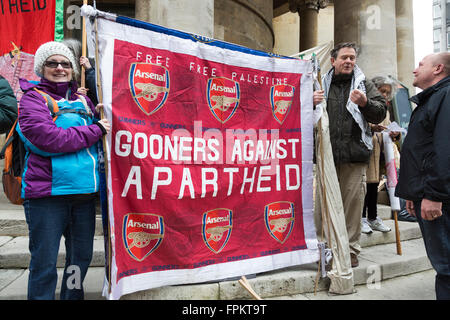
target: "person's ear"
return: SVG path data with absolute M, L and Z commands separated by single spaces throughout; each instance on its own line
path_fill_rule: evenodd
M 436 71 L 434 73 L 435 75 L 439 75 L 441 73 L 445 71 L 445 68 L 443 64 L 439 64 L 434 67 L 436 67 Z

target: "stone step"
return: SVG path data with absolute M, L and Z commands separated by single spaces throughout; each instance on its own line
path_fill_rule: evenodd
M 391 206 L 382 204 L 377 204 L 377 216 L 384 220 L 388 220 L 392 218 Z
M 333 295 L 325 291 L 284 296 L 269 298 L 266 300 L 387 300 L 391 301 L 406 300 L 436 300 L 435 287 L 435 280 L 436 272 L 432 269 L 390 279 L 379 282 L 375 282 L 367 283 L 355 286 L 355 293 L 346 295 Z
M 0 236 L 10 236 L 14 237 L 21 236 L 28 236 L 28 227 L 25 218 L 25 216 L 22 205 L 5 204 L 6 200 L 2 202 L 0 201 L 1 206 L 0 211 Z M 383 205 L 378 205 L 377 210 L 378 215 L 381 219 L 386 220 L 391 220 L 391 210 L 389 206 Z M 102 220 L 101 215 L 97 215 L 96 220 L 96 235 L 103 235 Z
M 384 232 L 374 231 L 370 234 L 366 234 L 362 233 L 361 236 L 360 243 L 362 248 L 374 246 L 382 244 L 395 243 L 396 241 L 395 228 L 395 224 L 394 220 L 384 220 L 383 223 L 387 226 L 391 228 L 391 232 Z M 404 241 L 421 238 L 422 236 L 419 226 L 417 222 L 412 222 L 398 221 L 398 224 L 400 232 L 400 240 Z
M 14 237 L 6 236 L 0 236 L 0 269 L 27 268 L 29 264 L 30 256 L 28 246 L 29 237 L 25 236 Z M 361 234 L 361 245 L 363 248 L 373 246 L 380 244 L 395 243 L 394 220 L 384 220 L 385 224 L 391 228 L 390 232 L 384 233 L 376 231 L 369 235 Z M 405 222 L 400 221 L 399 225 L 401 240 L 405 240 L 416 239 L 421 237 L 420 229 L 417 223 Z M 94 239 L 94 252 L 91 266 L 104 266 L 104 237 L 96 235 Z M 64 267 L 65 253 L 64 239 L 62 239 L 60 245 L 60 251 L 57 262 L 57 266 Z
M 22 206 L 16 206 L 11 208 L 5 209 L 3 207 L 3 202 L 2 204 L 2 209 L 0 209 L 0 236 L 8 236 L 13 237 L 24 236 L 28 236 L 28 226 L 26 222 L 25 215 L 24 211 Z M 96 235 L 103 235 L 102 219 L 100 215 L 96 215 Z
M 369 247 L 363 250 L 359 258 L 360 263 L 358 267 L 353 269 L 354 273 L 354 285 L 366 284 L 375 274 L 380 281 L 431 269 L 431 266 L 426 254 L 422 238 L 402 242 L 403 255 L 396 255 L 396 248 L 395 244 L 386 244 Z M 257 294 L 264 298 L 314 292 L 315 288 L 315 281 L 317 273 L 317 264 L 311 264 L 302 266 L 293 267 L 258 275 L 254 278 L 248 280 Z M 251 295 L 247 291 L 243 290 L 237 281 L 220 282 L 220 299 L 250 299 Z M 321 291 L 328 290 L 329 284 L 329 278 L 319 279 L 317 291 Z M 135 299 L 136 294 L 140 297 L 147 292 L 129 294 L 129 297 Z
M 29 267 L 30 255 L 28 247 L 29 238 L 24 236 L 14 237 L 0 236 L 0 269 L 24 269 Z M 94 236 L 94 250 L 91 266 L 104 266 L 105 262 L 104 251 L 104 236 Z M 64 237 L 60 243 L 60 248 L 57 263 L 57 267 L 63 267 L 65 264 L 65 252 Z
M 403 255 L 396 255 L 396 247 L 394 243 L 378 245 L 365 248 L 359 257 L 360 265 L 353 269 L 355 286 L 411 275 L 432 269 L 425 251 L 422 239 L 415 239 L 402 242 Z M 315 281 L 317 273 L 317 264 L 309 264 L 258 274 L 253 278 L 247 278 L 255 292 L 263 298 L 275 298 L 315 292 Z M 142 291 L 123 296 L 123 300 L 158 299 L 187 300 L 229 300 L 252 299 L 251 295 L 239 284 L 237 280 L 231 281 L 220 281 L 212 283 L 194 284 L 171 286 Z M 0 300 L 26 299 L 28 270 L 24 269 L 5 270 L 0 270 Z M 104 280 L 104 267 L 91 267 L 86 277 L 84 289 L 85 289 L 86 299 L 104 299 L 101 294 Z M 328 290 L 329 280 L 325 278 L 318 281 L 317 292 Z M 57 290 L 59 291 L 62 274 L 62 269 L 58 269 L 59 279 Z M 309 295 L 311 299 L 315 298 Z
M 6 197 L 3 191 L 3 189 L 1 189 L 0 192 L 0 209 L 3 210 L 19 211 L 23 211 L 23 206 L 21 205 L 17 205 L 10 203 L 8 199 Z M 0 169 L 0 171 L 3 171 L 3 167 L 1 164 Z M 1 163 L 2 163 L 1 159 L 0 162 Z
M 0 300 L 27 300 L 27 289 L 29 270 L 27 269 L 14 269 L 4 270 L 0 269 Z M 86 276 L 83 287 L 85 294 L 85 300 L 105 300 L 102 296 L 102 288 L 105 274 L 104 267 L 90 267 Z M 63 268 L 58 268 L 57 271 L 58 275 L 58 279 L 56 291 L 56 299 L 59 299 L 59 295 L 60 291 L 63 273 Z
M 363 248 L 377 245 L 381 244 L 394 243 L 396 242 L 395 229 L 395 224 L 394 220 L 383 220 L 385 225 L 391 228 L 390 232 L 385 232 L 374 231 L 370 234 L 361 233 L 361 245 Z M 398 224 L 400 232 L 400 240 L 403 241 L 420 238 L 422 237 L 421 231 L 419 226 L 417 222 L 412 222 L 398 221 Z

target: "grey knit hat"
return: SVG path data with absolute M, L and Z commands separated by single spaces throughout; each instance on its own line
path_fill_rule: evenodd
M 34 61 L 34 70 L 37 75 L 42 78 L 43 76 L 43 69 L 45 61 L 52 55 L 61 55 L 67 58 L 71 62 L 74 75 L 73 79 L 77 79 L 79 75 L 79 69 L 78 64 L 71 50 L 65 45 L 59 42 L 52 41 L 43 44 L 38 48 L 35 54 Z

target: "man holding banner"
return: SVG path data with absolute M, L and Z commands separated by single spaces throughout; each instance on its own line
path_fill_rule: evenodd
M 318 105 L 326 98 L 330 124 L 330 136 L 334 160 L 341 191 L 350 249 L 351 263 L 352 267 L 357 267 L 359 263 L 357 257 L 361 250 L 360 242 L 361 230 L 361 213 L 363 208 L 366 189 L 366 172 L 372 147 L 372 135 L 368 123 L 380 123 L 385 118 L 387 108 L 385 99 L 370 80 L 366 80 L 364 73 L 356 64 L 357 48 L 353 42 L 337 44 L 331 53 L 331 59 L 332 67 L 323 79 L 324 90 L 314 92 L 314 105 Z M 316 216 L 316 225 L 321 226 L 320 217 Z
M 407 134 L 401 150 L 401 168 L 398 183 L 396 189 L 396 196 L 406 199 L 406 207 L 409 213 L 416 216 L 422 233 L 428 257 L 437 273 L 435 282 L 436 298 L 446 300 L 450 299 L 450 244 L 449 240 L 450 228 L 450 148 L 449 144 L 450 128 L 449 124 L 450 114 L 450 53 L 446 52 L 426 56 L 414 71 L 414 80 L 413 85 L 424 90 L 410 100 L 417 104 L 412 114 Z

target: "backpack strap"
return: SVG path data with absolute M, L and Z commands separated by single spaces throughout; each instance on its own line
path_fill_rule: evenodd
M 93 117 L 93 116 L 92 112 L 88 113 L 86 111 L 73 109 L 64 109 L 55 113 L 55 117 L 57 117 L 62 114 L 69 113 L 74 113 L 78 114 L 82 116 L 89 117 Z
M 91 109 L 90 109 L 84 96 L 80 94 L 76 93 L 76 94 L 81 101 L 82 101 L 83 105 L 85 108 L 87 114 L 91 117 L 93 117 L 93 114 Z
M 85 109 L 85 111 L 70 109 L 59 110 L 58 104 L 57 103 L 55 99 L 53 98 L 48 94 L 42 91 L 35 88 L 34 89 L 35 91 L 41 94 L 46 102 L 46 103 L 54 121 L 56 121 L 57 117 L 62 114 L 69 113 L 76 113 L 82 115 L 82 116 L 93 117 L 93 114 L 89 107 L 85 98 L 85 97 L 79 94 L 76 94 L 79 99 L 80 99 Z
M 59 110 L 59 108 L 55 100 L 49 95 L 44 92 L 34 88 L 34 90 L 42 95 L 45 100 L 50 112 L 52 115 L 53 121 L 55 121 L 58 115 L 56 114 Z M 14 132 L 16 131 L 16 127 L 18 122 L 18 118 L 17 117 L 12 127 L 5 140 L 5 142 L 1 150 L 0 151 L 0 159 L 4 159 L 7 151 L 7 147 L 11 144 L 14 139 Z
M 56 120 L 58 116 L 59 108 L 57 103 L 54 98 L 53 98 L 48 94 L 36 88 L 34 88 L 35 91 L 41 94 L 46 102 L 48 108 L 52 116 L 54 122 Z
M 2 148 L 0 152 L 0 159 L 4 159 L 7 147 L 11 144 L 14 138 L 13 134 L 15 130 L 17 123 L 18 119 L 16 119 L 8 135 L 5 140 L 4 146 Z

